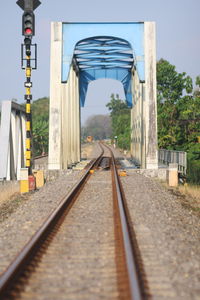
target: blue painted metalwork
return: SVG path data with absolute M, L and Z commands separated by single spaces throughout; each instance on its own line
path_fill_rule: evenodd
M 131 84 L 131 71 L 133 67 L 136 67 L 140 80 L 144 82 L 144 48 L 143 43 L 144 23 L 63 23 L 63 46 L 62 69 L 62 82 L 67 82 L 70 68 L 73 60 L 78 67 L 79 71 L 79 84 L 81 105 L 84 106 L 85 98 L 89 82 L 101 78 L 111 78 L 121 81 L 124 87 L 127 102 L 130 107 L 132 105 Z

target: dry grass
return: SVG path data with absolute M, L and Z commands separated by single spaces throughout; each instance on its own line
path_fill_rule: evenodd
M 179 188 L 178 189 L 180 193 L 186 195 L 187 197 L 187 195 L 193 198 L 200 204 L 200 186 L 195 186 L 186 184 L 182 186 L 177 187 Z
M 167 183 L 162 183 L 162 187 L 163 185 L 168 191 L 174 195 L 175 195 L 182 205 L 184 207 L 200 217 L 200 186 L 196 186 L 187 184 L 183 185 L 179 185 L 177 188 L 169 187 Z
M 31 194 L 20 194 L 19 183 L 17 182 L 7 182 L 3 183 L 0 183 L 0 223 L 2 222 L 12 214 L 23 202 L 28 200 L 31 196 Z
M 1 184 L 0 187 L 0 206 L 6 202 L 6 201 L 10 200 L 12 196 L 19 193 L 19 184 L 14 182 L 8 182 L 10 183 Z
M 173 192 L 179 199 L 182 205 L 187 209 L 194 213 L 200 217 L 200 186 L 197 186 L 185 184 L 186 185 L 179 185 L 177 189 L 175 190 L 173 190 Z

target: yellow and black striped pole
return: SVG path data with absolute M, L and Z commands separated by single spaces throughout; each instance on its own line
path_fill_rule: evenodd
M 32 129 L 31 106 L 31 102 L 32 98 L 31 91 L 32 84 L 31 80 L 31 76 L 32 70 L 37 69 L 37 45 L 32 43 L 32 38 L 35 34 L 35 19 L 34 10 L 41 4 L 40 0 L 17 0 L 17 5 L 24 11 L 22 17 L 22 34 L 25 38 L 24 39 L 24 44 L 21 45 L 21 63 L 22 69 L 25 69 L 26 73 L 26 81 L 25 83 L 26 93 L 24 97 L 26 102 L 26 143 L 25 162 L 25 166 L 24 170 L 20 170 L 25 174 L 21 177 L 22 186 L 25 186 L 21 188 L 21 192 L 27 192 L 34 189 L 34 177 L 32 174 Z M 31 55 L 31 50 L 35 48 L 35 56 L 32 60 Z M 34 61 L 36 66 L 31 67 L 31 62 Z M 24 51 L 25 50 L 26 57 L 24 60 Z M 26 65 L 23 64 L 26 62 Z
M 32 84 L 31 79 L 31 70 L 32 72 L 31 65 L 31 57 L 30 44 L 26 45 L 26 80 L 25 84 L 26 92 L 25 96 L 26 104 L 26 162 L 25 164 L 28 169 L 28 173 L 30 176 L 32 172 L 31 165 L 31 139 L 32 133 L 31 135 L 32 124 L 31 119 L 32 121 L 31 114 L 31 102 L 32 98 L 31 91 Z

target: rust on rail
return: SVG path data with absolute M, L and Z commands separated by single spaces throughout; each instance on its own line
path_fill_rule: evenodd
M 132 226 L 130 226 L 130 219 L 126 202 L 123 189 L 120 181 L 118 172 L 116 166 L 115 159 L 112 150 L 106 145 L 105 145 L 110 151 L 112 160 L 111 165 L 112 174 L 113 190 L 113 200 L 114 218 L 115 226 L 116 248 L 116 259 L 118 282 L 118 286 L 120 298 L 121 299 L 142 300 L 151 299 L 151 297 L 141 257 L 134 230 Z

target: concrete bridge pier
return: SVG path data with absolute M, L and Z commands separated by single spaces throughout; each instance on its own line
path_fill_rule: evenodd
M 61 83 L 61 67 L 62 45 L 62 27 L 60 22 L 52 23 L 51 33 L 52 31 L 51 48 L 51 56 L 50 99 L 50 109 L 49 132 L 49 159 L 48 166 L 50 170 L 65 169 L 80 160 L 80 111 L 78 87 L 78 78 L 73 66 L 71 66 L 68 79 L 66 83 Z
M 61 169 L 61 161 L 62 163 L 61 154 L 61 139 L 62 117 L 62 101 L 61 97 L 63 88 L 61 82 L 61 66 L 62 44 L 62 28 L 59 23 L 52 23 L 51 26 L 51 55 L 50 60 L 51 58 L 50 73 L 50 96 L 49 119 L 49 158 L 48 165 L 51 170 Z
M 66 168 L 76 163 L 80 160 L 80 110 L 79 103 L 78 82 L 78 78 L 75 72 L 71 66 L 68 82 L 65 84 L 63 84 L 62 107 L 63 107 L 62 112 L 62 153 L 61 151 L 62 159 L 62 168 Z
M 145 66 L 145 82 L 140 82 L 136 69 L 133 69 L 132 78 L 133 103 L 133 107 L 131 111 L 131 154 L 142 168 L 149 169 L 157 169 L 158 167 L 157 133 L 157 104 L 156 81 L 156 50 L 155 27 L 155 22 L 144 22 L 144 44 Z
M 143 115 L 144 107 L 144 84 L 140 83 L 138 75 L 135 69 L 133 72 L 132 83 L 133 101 L 132 99 L 133 107 L 131 110 L 131 154 L 132 156 L 138 164 L 140 164 L 142 168 L 145 168 L 145 162 L 146 164 L 145 155 L 145 134 L 144 130 L 142 130 L 144 126 L 144 113 Z

